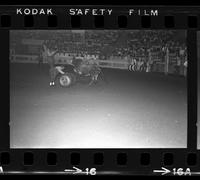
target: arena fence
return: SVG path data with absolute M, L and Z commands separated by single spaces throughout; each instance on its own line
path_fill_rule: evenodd
M 10 51 L 10 62 L 13 63 L 47 63 L 47 61 L 43 55 L 43 62 L 40 61 L 42 57 L 39 57 L 38 54 L 40 48 L 44 41 L 45 40 L 33 39 L 22 39 L 20 47 L 22 47 L 22 46 L 27 49 L 22 52 L 27 52 L 27 54 L 21 54 L 21 52 L 18 52 L 15 48 L 11 46 Z M 151 65 L 150 71 L 157 72 L 161 72 L 167 74 L 172 74 L 176 73 L 177 74 L 176 68 L 177 62 L 177 55 L 172 53 L 169 53 L 164 57 L 159 50 L 154 52 L 151 52 L 151 56 L 150 54 L 148 58 L 143 55 L 137 55 L 136 59 L 142 58 L 140 59 L 144 60 L 146 59 L 150 59 L 154 62 Z M 100 67 L 105 68 L 122 69 L 126 70 L 135 71 L 138 69 L 134 67 L 133 66 L 128 59 L 121 59 L 118 57 L 114 57 L 104 60 L 95 60 L 97 64 L 99 64 Z M 72 63 L 73 53 L 59 53 L 55 55 L 55 60 L 57 64 L 68 64 Z M 184 75 L 185 68 L 181 62 L 181 65 L 179 69 L 179 75 Z
M 177 75 L 176 68 L 176 56 L 173 54 L 170 54 L 164 58 L 166 58 L 168 59 L 164 60 L 159 57 L 155 57 L 154 55 L 155 60 L 153 64 L 151 66 L 151 72 L 159 72 L 167 74 L 172 74 L 176 73 Z M 107 60 L 95 60 L 95 61 L 100 67 L 105 68 L 120 69 L 133 71 L 137 71 L 130 63 L 128 60 L 121 60 L 109 59 Z M 29 63 L 38 64 L 40 59 L 39 56 L 35 55 L 26 55 L 10 54 L 10 62 L 13 63 Z M 72 57 L 68 56 L 60 55 L 56 55 L 55 58 L 56 64 L 71 64 L 72 61 Z M 182 64 L 180 67 L 178 75 L 184 75 L 185 73 L 185 68 Z M 41 63 L 47 64 L 47 60 L 43 59 L 45 60 L 42 62 Z M 150 71 L 147 71 L 145 72 L 149 72 Z
M 95 60 L 95 61 L 100 67 L 105 68 L 111 68 L 124 69 L 128 69 L 128 66 L 131 64 L 127 61 L 115 61 L 114 59 L 112 60 Z M 10 62 L 13 63 L 35 63 L 35 64 L 39 63 L 39 56 L 35 55 L 20 55 L 12 54 L 10 57 Z M 58 56 L 56 56 L 55 59 L 55 63 L 58 64 L 71 64 L 72 60 L 72 57 Z M 47 60 L 44 60 L 42 63 L 46 64 L 47 62 Z

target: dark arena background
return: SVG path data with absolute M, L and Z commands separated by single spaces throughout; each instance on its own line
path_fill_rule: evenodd
M 187 60 L 186 31 L 178 30 L 84 30 L 12 30 L 10 33 L 10 147 L 13 148 L 187 148 Z M 90 85 L 86 82 L 76 82 L 73 86 L 67 87 L 61 87 L 58 81 L 54 86 L 50 86 L 49 68 L 47 50 L 50 46 L 57 50 L 54 57 L 55 64 L 62 65 L 68 68 L 73 59 L 78 58 L 91 63 L 95 62 L 102 70 L 97 83 Z

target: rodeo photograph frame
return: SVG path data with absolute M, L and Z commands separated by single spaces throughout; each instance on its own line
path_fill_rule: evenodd
M 195 15 L 188 15 L 197 11 L 200 7 L 162 7 L 156 6 L 152 8 L 139 6 L 132 7 L 98 6 L 96 8 L 80 6 L 53 6 L 37 8 L 33 6 L 28 8 L 11 6 L 4 14 L 4 9 L 0 5 L 1 19 L 0 33 L 1 39 L 2 59 L 8 59 L 9 75 L 7 81 L 9 88 L 8 92 L 9 96 L 9 112 L 2 121 L 2 143 L 0 151 L 0 165 L 2 174 L 17 173 L 54 173 L 70 175 L 104 175 L 108 174 L 121 175 L 199 175 L 199 139 L 200 131 L 197 119 L 197 83 L 200 84 L 197 74 L 199 70 L 198 58 L 199 46 L 198 20 Z M 190 13 L 185 12 L 186 8 Z
M 11 59 L 10 70 L 10 142 L 11 148 L 170 148 L 174 147 L 185 148 L 187 144 L 187 107 L 186 68 L 187 59 L 186 35 L 185 31 L 152 31 L 94 30 L 50 31 L 36 30 L 30 31 L 26 30 L 21 32 L 15 31 L 10 32 Z M 34 39 L 36 35 L 40 38 L 46 38 L 48 42 L 42 42 L 37 46 L 37 39 Z M 42 47 L 42 58 L 34 58 L 34 48 L 37 55 Z M 41 81 L 49 72 L 50 76 L 50 81 L 48 86 L 42 86 L 48 83 L 48 79 Z M 59 42 L 57 36 L 66 36 L 65 42 Z M 147 42 L 139 42 L 148 37 L 153 37 Z M 175 58 L 181 58 L 178 63 L 172 63 Z M 34 81 L 39 85 L 38 90 L 36 85 L 31 86 Z M 169 75 L 173 74 L 178 75 L 177 79 Z M 65 88 L 63 93 L 58 85 Z M 86 84 L 88 86 L 78 85 L 78 83 Z M 176 47 L 178 42 L 178 50 L 173 51 Z M 47 135 L 51 130 L 51 138 Z M 58 126 L 59 132 L 53 127 Z M 56 35 L 57 40 L 51 38 Z M 24 39 L 28 36 L 32 37 L 29 39 Z M 161 43 L 166 43 L 162 48 Z M 45 66 L 49 63 L 49 69 Z M 175 65 L 180 64 L 180 68 Z M 161 85 L 164 89 L 159 89 Z M 149 131 L 149 135 L 144 133 Z M 146 82 L 145 79 L 152 82 Z M 30 125 L 26 119 L 29 119 Z M 32 139 L 23 139 L 30 137 Z M 30 146 L 25 144 L 29 142 Z M 35 74 L 39 75 L 38 79 Z M 178 40 L 171 41 L 176 38 Z M 131 48 L 136 51 L 134 53 Z M 26 62 L 30 62 L 29 66 Z M 169 85 L 166 81 L 170 81 Z M 25 99 L 29 99 L 27 103 Z M 145 101 L 145 105 L 141 104 Z M 19 95 L 18 92 L 24 96 Z M 167 89 L 168 93 L 164 90 Z

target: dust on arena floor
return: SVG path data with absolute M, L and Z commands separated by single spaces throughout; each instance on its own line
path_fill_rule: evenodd
M 10 144 L 12 148 L 183 148 L 187 146 L 187 85 L 184 77 L 168 76 L 157 73 L 150 73 L 130 72 L 125 70 L 107 69 L 102 70 L 106 79 L 106 83 L 101 83 L 89 87 L 83 84 L 78 84 L 70 88 L 53 87 L 49 87 L 48 66 L 44 65 L 40 67 L 36 64 L 10 64 Z

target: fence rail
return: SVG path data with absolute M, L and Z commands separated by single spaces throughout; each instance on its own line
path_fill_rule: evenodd
M 127 61 L 123 61 L 107 60 L 95 60 L 100 67 L 107 68 L 112 68 L 127 69 L 129 65 L 129 62 Z M 35 64 L 39 63 L 37 55 L 11 55 L 10 58 L 10 62 L 13 63 L 35 63 Z M 68 57 L 61 56 L 61 57 L 56 59 L 56 64 L 70 64 L 72 60 L 72 58 Z M 42 62 L 45 63 L 47 63 L 47 61 Z
M 111 59 L 113 60 L 107 59 L 109 60 L 95 60 L 95 61 L 100 67 L 105 68 L 119 69 L 130 70 L 129 65 L 130 67 L 130 63 L 129 61 L 124 59 L 123 60 L 119 60 Z M 10 62 L 13 63 L 29 63 L 38 64 L 39 62 L 39 57 L 36 55 L 24 55 L 10 54 Z M 156 67 L 154 64 L 152 71 L 161 72 L 172 74 L 175 72 L 175 64 L 171 64 L 171 63 L 166 64 L 166 62 L 161 59 L 159 60 L 161 61 L 155 61 L 156 63 Z M 72 62 L 72 57 L 66 56 L 57 56 L 56 59 L 56 64 L 71 64 Z M 167 58 L 168 58 L 168 62 L 170 61 L 174 61 L 174 57 L 175 58 L 171 53 Z M 46 59 L 43 63 L 47 64 L 47 60 Z M 183 70 L 182 71 L 181 69 L 180 74 L 183 75 Z M 180 68 L 183 69 L 183 67 Z M 159 58 L 158 56 L 157 58 Z
M 38 61 L 37 60 L 38 56 L 36 55 L 19 55 L 13 54 L 15 55 L 10 55 L 10 62 L 13 63 L 37 63 Z

